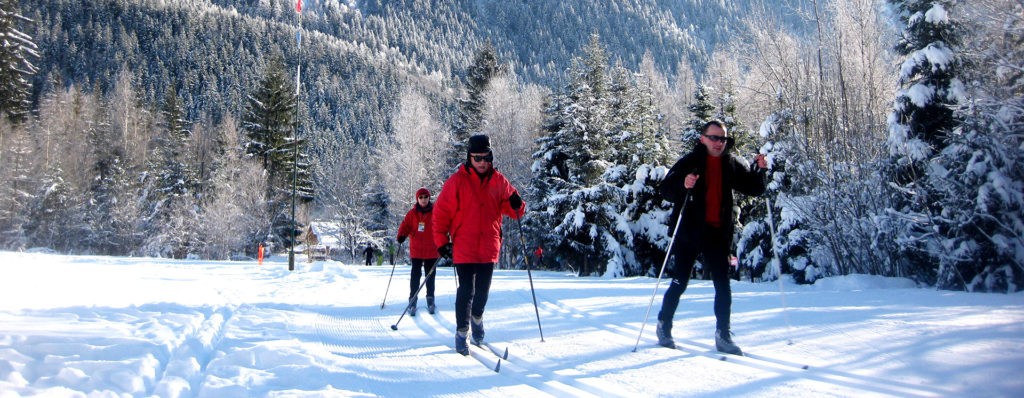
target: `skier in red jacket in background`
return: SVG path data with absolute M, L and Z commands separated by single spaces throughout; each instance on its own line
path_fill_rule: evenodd
M 494 267 L 498 260 L 501 243 L 501 227 L 503 214 L 518 219 L 525 213 L 525 204 L 517 191 L 502 174 L 493 168 L 493 155 L 487 135 L 474 135 L 468 139 L 467 159 L 445 183 L 435 205 L 433 218 L 434 240 L 442 257 L 452 258 L 458 277 L 459 285 L 456 298 L 456 351 L 464 355 L 470 354 L 467 339 L 472 326 L 472 337 L 475 344 L 481 345 L 484 337 L 483 314 L 487 300 Z
M 401 245 L 408 236 L 411 265 L 409 304 L 407 311 L 410 316 L 415 316 L 417 307 L 417 291 L 419 287 L 421 275 L 427 274 L 425 283 L 426 291 L 427 309 L 429 314 L 434 314 L 436 309 L 434 300 L 435 286 L 435 273 L 432 272 L 438 258 L 437 247 L 434 243 L 432 224 L 432 217 L 433 205 L 430 191 L 425 188 L 421 188 L 415 193 L 416 203 L 413 208 L 408 211 L 398 229 L 397 240 Z

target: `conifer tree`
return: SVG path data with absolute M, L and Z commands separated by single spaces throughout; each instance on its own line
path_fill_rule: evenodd
M 368 185 L 364 194 L 364 217 L 363 226 L 368 232 L 372 238 L 373 244 L 378 250 L 384 246 L 384 240 L 391 235 L 389 232 L 389 226 L 392 222 L 392 215 L 389 210 L 391 203 L 391 199 L 381 181 L 376 183 Z
M 929 161 L 946 146 L 946 140 L 959 123 L 952 109 L 964 97 L 963 85 L 959 77 L 963 67 L 960 55 L 956 51 L 960 41 L 960 24 L 952 16 L 954 0 L 890 0 L 889 4 L 902 25 L 895 50 L 904 58 L 899 70 L 899 88 L 894 104 L 894 108 L 888 119 L 888 137 L 889 157 L 881 169 L 890 184 L 893 210 L 882 219 L 881 238 L 895 241 L 898 248 L 892 256 L 903 273 L 920 276 L 928 282 L 934 282 L 935 273 L 933 256 L 938 250 L 932 237 L 934 230 L 934 216 L 940 211 L 924 183 Z
M 620 188 L 622 196 L 616 210 L 629 226 L 628 232 L 623 228 L 615 228 L 615 235 L 619 244 L 611 246 L 618 249 L 625 261 L 620 264 L 610 263 L 606 275 L 615 276 L 638 275 L 653 269 L 661 264 L 668 241 L 665 218 L 672 212 L 667 202 L 663 202 L 658 189 L 673 158 L 668 139 L 661 129 L 661 116 L 655 108 L 654 96 L 649 85 L 641 83 L 640 77 L 623 67 L 617 67 L 612 70 L 611 88 L 612 100 L 611 115 L 612 123 L 610 140 L 613 153 L 611 158 L 616 166 L 602 178 L 608 183 Z
M 616 210 L 605 206 L 619 201 L 620 192 L 601 178 L 611 165 L 609 161 L 612 153 L 609 141 L 609 113 L 607 53 L 595 34 L 581 57 L 574 58 L 569 73 L 569 81 L 561 93 L 555 94 L 550 107 L 545 112 L 548 118 L 544 126 L 545 136 L 539 140 L 540 148 L 536 154 L 534 188 L 542 196 L 538 207 L 549 210 L 534 216 L 543 219 L 535 221 L 549 231 L 546 245 L 558 254 L 563 260 L 580 266 L 579 275 L 602 274 L 609 262 L 621 262 L 622 258 L 613 258 L 604 249 L 615 240 L 613 230 L 618 221 Z
M 972 34 L 965 45 L 966 63 L 965 81 L 970 81 L 969 101 L 957 109 L 955 117 L 963 121 L 959 128 L 953 130 L 942 151 L 929 163 L 927 187 L 941 210 L 934 219 L 939 237 L 938 264 L 936 285 L 940 288 L 1011 293 L 1024 289 L 1024 135 L 1024 52 L 1020 51 L 1024 42 L 1024 4 L 1011 1 L 983 1 L 972 4 L 979 19 L 969 21 Z
M 93 162 L 91 166 L 93 177 L 89 189 L 90 206 L 84 209 L 87 234 L 81 237 L 81 245 L 91 252 L 105 255 L 124 254 L 124 248 L 120 246 L 121 240 L 117 235 L 119 230 L 115 224 L 118 219 L 115 214 L 118 197 L 118 191 L 126 188 L 122 184 L 128 177 L 123 162 L 122 147 L 114 144 L 113 131 L 109 123 L 109 112 L 105 102 L 92 118 L 91 126 L 86 135 L 92 155 Z
M 246 133 L 246 141 L 244 145 L 247 154 L 260 159 L 265 169 L 269 172 L 272 183 L 278 188 L 283 188 L 286 177 L 284 164 L 291 162 L 290 141 L 293 135 L 297 105 L 294 86 L 286 75 L 283 62 L 277 57 L 269 63 L 259 84 L 248 98 L 248 103 L 242 121 L 242 126 Z
M 197 250 L 199 242 L 195 233 L 198 222 L 197 203 L 195 195 L 198 184 L 187 149 L 191 144 L 192 135 L 184 116 L 184 108 L 175 88 L 170 87 L 165 94 L 160 111 L 160 131 L 155 140 L 154 155 L 150 159 L 151 192 L 148 200 L 150 208 L 146 219 L 148 227 L 143 252 L 149 255 L 177 258 L 183 258 Z
M 712 93 L 712 89 L 704 84 L 699 84 L 694 93 L 693 102 L 687 107 L 692 116 L 685 124 L 686 129 L 682 132 L 681 141 L 685 143 L 692 143 L 697 141 L 702 133 L 701 128 L 705 123 L 713 118 L 715 114 L 715 107 L 713 103 Z
M 292 236 L 291 215 L 292 180 L 295 179 L 296 200 L 306 203 L 313 199 L 313 187 L 311 179 L 310 165 L 303 147 L 305 142 L 296 138 L 297 99 L 294 85 L 286 75 L 283 62 L 278 58 L 274 58 L 267 66 L 264 77 L 249 98 L 249 102 L 242 120 L 242 126 L 246 133 L 245 151 L 247 155 L 260 159 L 268 175 L 268 210 L 276 239 L 283 241 L 290 241 Z
M 33 22 L 20 14 L 18 8 L 18 0 L 0 0 L 0 112 L 11 121 L 24 121 L 28 114 L 31 83 L 31 76 L 35 74 L 37 69 L 32 63 L 32 59 L 38 57 L 37 48 L 31 37 L 22 31 L 26 25 Z M 0 144 L 4 140 L 0 136 Z
M 449 152 L 446 170 L 454 167 L 465 160 L 466 142 L 470 136 L 480 131 L 483 123 L 483 113 L 485 97 L 485 93 L 492 79 L 507 72 L 507 67 L 500 63 L 495 48 L 488 40 L 474 55 L 473 63 L 467 68 L 465 79 L 466 98 L 460 98 L 458 118 L 453 129 L 453 146 Z
M 34 183 L 32 179 L 35 158 L 31 136 L 23 124 L 16 125 L 5 119 L 0 118 L 0 136 L 4 137 L 4 145 L 0 147 L 0 152 L 4 167 L 0 168 L 0 247 L 11 250 L 19 250 L 24 249 L 27 243 L 23 227 L 28 221 L 29 206 L 32 202 L 34 193 L 31 188 Z
M 902 185 L 911 184 L 923 176 L 925 161 L 944 147 L 944 140 L 958 123 L 952 109 L 963 95 L 963 85 L 959 77 L 963 66 L 960 57 L 955 51 L 960 41 L 960 24 L 950 17 L 955 2 L 951 0 L 889 0 L 890 4 L 903 26 L 894 50 L 904 57 L 899 72 L 899 89 L 892 113 L 889 117 L 889 151 L 895 165 L 891 171 L 893 180 Z

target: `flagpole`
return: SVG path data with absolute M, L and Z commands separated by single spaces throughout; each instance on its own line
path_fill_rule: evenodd
M 296 7 L 296 11 L 298 15 L 297 48 L 298 52 L 296 68 L 295 118 L 294 122 L 293 143 L 293 166 L 291 208 L 291 248 L 289 252 L 289 271 L 293 271 L 295 267 L 295 260 L 296 228 L 295 216 L 296 208 L 296 193 L 298 162 L 298 151 L 299 105 L 301 62 L 301 58 L 302 50 L 301 43 L 302 21 L 301 16 L 302 0 L 297 0 Z

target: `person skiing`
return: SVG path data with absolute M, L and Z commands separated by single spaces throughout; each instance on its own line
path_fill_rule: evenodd
M 366 247 L 363 252 L 365 256 L 365 266 L 370 266 L 372 265 L 372 261 L 374 250 L 372 246 L 368 243 Z
M 472 326 L 472 339 L 476 345 L 482 344 L 485 335 L 483 316 L 495 264 L 500 257 L 502 215 L 517 219 L 525 215 L 525 204 L 518 192 L 504 176 L 493 167 L 493 155 L 488 136 L 477 134 L 468 139 L 467 160 L 445 182 L 435 204 L 433 213 L 434 241 L 441 256 L 452 259 L 458 276 L 458 286 L 455 305 L 456 317 L 455 349 L 461 354 L 469 355 L 468 337 Z
M 409 304 L 407 311 L 410 316 L 415 316 L 417 308 L 417 291 L 419 287 L 421 275 L 427 275 L 425 280 L 427 308 L 429 314 L 434 314 L 436 309 L 434 300 L 435 286 L 435 275 L 433 271 L 438 257 L 437 246 L 434 242 L 432 213 L 434 205 L 431 201 L 431 192 L 425 188 L 419 188 L 415 194 L 416 202 L 412 209 L 408 211 L 398 229 L 397 236 L 397 243 L 402 244 L 408 237 L 411 266 Z
M 730 327 L 731 299 L 729 254 L 734 233 L 734 207 L 733 190 L 752 196 L 760 196 L 766 190 L 765 175 L 767 164 L 764 156 L 759 154 L 755 159 L 757 170 L 752 169 L 741 159 L 728 152 L 734 143 L 722 121 L 712 120 L 703 125 L 700 141 L 691 152 L 679 159 L 671 168 L 660 186 L 660 191 L 665 200 L 674 203 L 673 226 L 678 217 L 683 217 L 673 238 L 672 253 L 675 257 L 675 267 L 668 273 L 673 279 L 664 295 L 656 330 L 659 345 L 670 348 L 676 348 L 671 334 L 673 317 L 680 299 L 688 284 L 697 254 L 703 254 L 703 266 L 710 269 L 715 290 L 714 311 L 716 318 L 715 342 L 717 351 L 742 356 L 742 350 L 732 341 Z

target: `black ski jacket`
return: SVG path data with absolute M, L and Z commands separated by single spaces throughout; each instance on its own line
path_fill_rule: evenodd
M 684 217 L 679 226 L 679 233 L 673 246 L 680 247 L 686 242 L 689 246 L 701 244 L 705 217 L 707 184 L 703 177 L 708 157 L 707 148 L 699 142 L 692 151 L 678 160 L 669 171 L 660 186 L 660 192 L 665 200 L 674 203 L 673 213 L 670 218 L 669 233 L 671 234 L 686 199 Z M 736 214 L 739 210 L 734 208 L 733 190 L 752 196 L 759 196 L 764 193 L 766 186 L 765 171 L 747 163 L 729 152 L 731 145 L 721 155 L 722 167 L 722 203 L 720 207 L 723 233 L 721 241 L 727 245 L 726 249 L 731 248 L 735 227 Z M 687 190 L 684 186 L 685 176 L 694 173 L 701 175 L 687 197 Z

